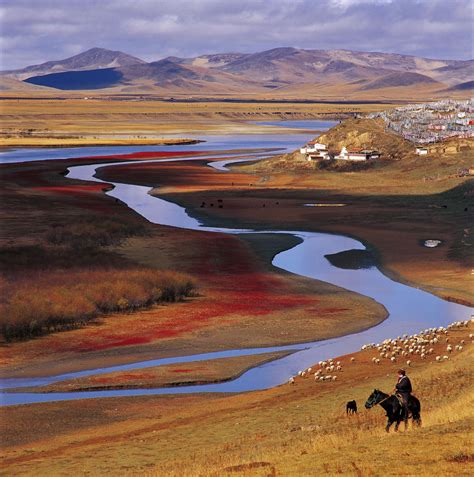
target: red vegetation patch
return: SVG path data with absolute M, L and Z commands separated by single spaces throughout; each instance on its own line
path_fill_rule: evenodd
M 193 253 L 199 253 L 198 258 L 190 262 L 188 271 L 197 278 L 206 297 L 189 302 L 157 309 L 142 315 L 135 315 L 118 327 L 97 329 L 97 334 L 91 331 L 74 342 L 74 346 L 66 351 L 78 352 L 97 351 L 118 347 L 138 345 L 185 336 L 207 327 L 238 322 L 243 318 L 265 319 L 275 313 L 287 310 L 304 309 L 312 306 L 316 313 L 321 310 L 313 307 L 320 301 L 314 297 L 293 293 L 288 287 L 287 282 L 277 275 L 264 272 L 253 254 L 237 237 L 202 233 L 198 246 L 194 244 Z
M 183 368 L 179 368 L 181 369 L 175 369 L 171 370 L 171 372 L 176 373 L 189 373 L 198 370 L 203 369 L 201 368 L 189 369 Z

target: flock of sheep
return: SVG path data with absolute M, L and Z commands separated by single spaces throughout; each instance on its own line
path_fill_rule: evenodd
M 334 362 L 333 359 L 330 359 L 326 361 L 318 361 L 319 368 L 313 374 L 313 368 L 310 367 L 303 371 L 298 372 L 297 376 L 303 378 L 311 376 L 311 373 L 314 377 L 315 381 L 337 381 L 337 374 L 327 374 L 330 373 L 334 373 L 342 371 L 342 363 L 339 361 Z M 296 376 L 292 376 L 289 380 L 289 384 L 294 384 Z M 351 358 L 353 360 L 355 359 Z
M 371 343 L 363 346 L 361 350 L 372 349 L 379 351 L 379 357 L 373 357 L 371 361 L 375 364 L 380 364 L 381 359 L 388 359 L 393 363 L 401 360 L 406 359 L 406 365 L 411 367 L 412 361 L 406 358 L 413 357 L 418 355 L 422 360 L 427 358 L 435 352 L 433 346 L 443 342 L 448 343 L 446 347 L 447 355 L 436 356 L 434 361 L 439 362 L 449 359 L 449 354 L 455 350 L 461 352 L 465 344 L 465 340 L 460 340 L 460 342 L 453 347 L 448 336 L 449 330 L 462 328 L 469 326 L 469 320 L 463 321 L 456 321 L 446 327 L 430 328 L 419 333 L 410 336 L 406 335 L 392 339 L 386 339 L 380 344 Z M 474 337 L 472 333 L 468 336 L 472 341 Z
M 419 356 L 423 360 L 434 354 L 434 346 L 440 343 L 446 343 L 446 355 L 437 355 L 434 362 L 441 362 L 449 359 L 449 354 L 455 351 L 462 351 L 465 341 L 464 339 L 460 340 L 457 344 L 451 343 L 448 335 L 450 330 L 459 329 L 467 327 L 470 322 L 474 324 L 474 318 L 470 320 L 460 321 L 453 322 L 446 327 L 428 328 L 417 334 L 400 336 L 395 339 L 387 339 L 378 344 L 372 343 L 362 346 L 361 350 L 375 350 L 379 352 L 379 355 L 372 358 L 372 362 L 377 365 L 384 359 L 389 360 L 393 363 L 405 361 L 407 366 L 411 366 L 412 360 L 407 358 Z M 303 378 L 313 376 L 316 382 L 337 381 L 337 373 L 343 370 L 341 361 L 336 361 L 330 359 L 318 363 L 319 368 L 315 370 L 311 367 L 298 372 L 297 376 L 290 377 L 289 384 L 294 384 L 297 377 Z M 474 333 L 469 333 L 469 339 L 474 343 Z M 351 362 L 355 362 L 355 358 L 351 357 Z

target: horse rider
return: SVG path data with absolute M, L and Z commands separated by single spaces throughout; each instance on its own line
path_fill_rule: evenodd
M 403 407 L 404 415 L 404 419 L 407 420 L 409 411 L 408 407 L 411 391 L 412 393 L 412 387 L 411 382 L 406 373 L 404 369 L 399 369 L 397 372 L 398 376 L 398 380 L 395 386 L 394 392 L 397 396 Z

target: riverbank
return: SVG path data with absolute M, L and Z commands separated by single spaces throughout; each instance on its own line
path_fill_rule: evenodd
M 92 399 L 0 408 L 0 423 L 3 439 L 3 468 L 7 475 L 53 475 L 60 472 L 74 474 L 86 472 L 95 475 L 119 471 L 123 476 L 146 472 L 159 476 L 259 475 L 258 472 L 286 475 L 342 474 L 375 475 L 430 475 L 434 472 L 443 475 L 471 475 L 473 466 L 471 431 L 474 420 L 474 392 L 472 374 L 473 345 L 469 336 L 474 330 L 472 322 L 468 327 L 449 331 L 448 336 L 453 347 L 464 340 L 464 350 L 451 353 L 448 360 L 436 362 L 435 353 L 446 353 L 444 340 L 435 345 L 436 352 L 424 361 L 416 354 L 407 370 L 414 386 L 414 393 L 422 403 L 422 427 L 386 435 L 384 411 L 377 406 L 370 410 L 364 408 L 365 401 L 374 388 L 390 391 L 396 379 L 396 371 L 403 363 L 384 360 L 378 365 L 373 364 L 374 350 L 367 350 L 337 358 L 344 366 L 336 381 L 316 382 L 313 377 L 297 378 L 295 385 L 286 384 L 268 390 L 231 396 L 209 395 Z M 359 413 L 354 416 L 345 416 L 345 403 L 353 398 L 357 401 Z M 373 458 L 366 460 L 368 449 Z
M 473 210 L 469 203 L 473 191 L 474 180 L 452 174 L 470 159 L 466 152 L 424 162 L 418 159 L 387 164 L 382 167 L 356 173 L 341 173 L 314 171 L 293 173 L 260 169 L 258 164 L 253 166 L 235 165 L 226 177 L 200 163 L 194 163 L 190 171 L 178 163 L 168 164 L 164 170 L 152 165 L 147 165 L 141 173 L 139 166 L 116 167 L 99 171 L 99 177 L 120 182 L 132 177 L 134 183 L 146 185 L 160 184 L 156 193 L 185 207 L 189 213 L 208 225 L 271 230 L 302 230 L 340 233 L 361 239 L 378 258 L 378 263 L 388 275 L 399 281 L 423 288 L 445 299 L 470 305 L 474 303 L 470 282 L 474 258 L 471 245 Z M 346 207 L 304 207 L 308 203 L 345 203 Z M 434 248 L 423 247 L 424 240 L 430 238 L 441 240 L 441 246 Z M 438 180 L 425 180 L 442 171 L 444 175 Z M 222 207 L 208 207 L 219 200 Z M 199 182 L 193 179 L 199 175 Z
M 61 381 L 48 385 L 15 389 L 9 389 L 8 392 L 54 393 L 100 391 L 130 389 L 148 389 L 166 387 L 173 387 L 219 383 L 236 379 L 248 370 L 258 365 L 264 364 L 290 354 L 287 352 L 275 352 L 256 355 L 250 355 L 199 361 L 149 367 L 136 370 L 119 371 Z

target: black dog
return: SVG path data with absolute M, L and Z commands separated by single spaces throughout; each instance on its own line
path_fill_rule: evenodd
M 357 413 L 357 405 L 355 400 L 353 400 L 346 403 L 346 414 L 353 414 Z

